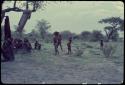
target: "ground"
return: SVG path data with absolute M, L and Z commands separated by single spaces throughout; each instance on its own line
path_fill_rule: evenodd
M 11 62 L 2 62 L 1 65 L 1 79 L 2 83 L 10 83 L 15 84 L 13 83 L 26 84 L 34 84 L 32 83 L 39 84 L 45 83 L 50 84 L 54 83 L 71 84 L 80 84 L 84 83 L 93 84 L 99 83 L 108 84 L 118 84 L 122 83 L 123 79 L 123 66 L 124 60 L 123 62 L 124 50 L 123 46 L 124 48 L 123 42 L 115 42 L 112 44 L 117 45 L 117 47 L 116 51 L 112 57 L 105 57 L 99 47 L 99 43 L 97 42 L 90 42 L 76 41 L 78 42 L 73 42 L 73 52 L 71 55 L 67 55 L 66 53 L 67 51 L 66 42 L 63 43 L 63 53 L 59 47 L 60 54 L 55 56 L 54 53 L 53 43 L 42 43 L 42 48 L 40 51 L 34 50 L 32 50 L 32 53 L 25 54 L 21 52 L 15 55 L 15 61 Z M 78 49 L 79 47 L 80 51 Z M 81 54 L 80 52 L 81 50 Z

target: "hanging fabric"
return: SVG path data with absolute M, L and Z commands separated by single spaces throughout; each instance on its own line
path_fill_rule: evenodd
M 8 40 L 6 39 L 11 38 L 11 34 L 10 25 L 9 16 L 6 16 L 5 20 L 4 29 L 4 40 Z

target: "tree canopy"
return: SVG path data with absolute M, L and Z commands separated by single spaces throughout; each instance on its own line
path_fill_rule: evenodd
M 109 17 L 111 18 L 106 18 L 99 21 L 99 23 L 110 24 L 108 26 L 104 27 L 104 31 L 105 31 L 107 37 L 107 41 L 109 41 L 109 40 L 112 36 L 113 35 L 115 34 L 113 33 L 117 34 L 116 30 L 117 31 L 120 31 L 118 30 L 123 31 L 124 31 L 124 20 L 119 17 Z

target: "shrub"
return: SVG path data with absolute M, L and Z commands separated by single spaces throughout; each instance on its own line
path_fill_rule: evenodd
M 76 51 L 75 56 L 81 56 L 83 53 L 84 52 L 82 48 L 81 50 L 78 46 Z
M 116 45 L 107 44 L 109 45 L 105 45 L 103 49 L 102 50 L 102 51 L 106 58 L 107 57 L 112 57 L 116 50 Z
M 93 46 L 87 45 L 86 44 L 86 48 L 93 48 Z

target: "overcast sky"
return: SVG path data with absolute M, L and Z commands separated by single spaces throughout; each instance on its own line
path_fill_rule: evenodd
M 103 31 L 104 24 L 100 24 L 97 22 L 101 19 L 113 16 L 115 16 L 119 17 L 124 18 L 124 6 L 123 2 L 119 1 L 71 1 L 67 2 L 61 1 L 63 2 L 58 2 L 54 3 L 54 1 L 49 1 L 49 5 L 48 3 L 44 10 L 41 10 L 41 9 L 36 12 L 32 13 L 31 17 L 26 24 L 24 28 L 26 31 L 26 33 L 30 32 L 32 29 L 36 29 L 35 26 L 38 20 L 44 19 L 48 21 L 51 25 L 50 32 L 59 31 L 69 30 L 70 31 L 76 33 L 81 33 L 81 32 L 86 30 L 89 31 L 95 30 L 99 30 Z M 5 15 L 8 15 L 10 17 L 10 21 L 11 29 L 13 30 L 14 27 L 13 26 L 18 24 L 20 18 L 22 14 L 22 13 L 9 12 L 9 13 Z M 6 3 L 6 6 L 10 6 L 10 3 Z M 5 8 L 5 5 L 4 6 Z

